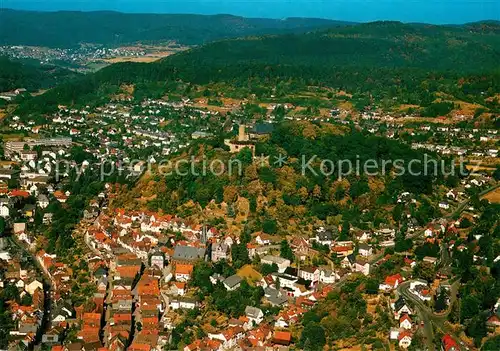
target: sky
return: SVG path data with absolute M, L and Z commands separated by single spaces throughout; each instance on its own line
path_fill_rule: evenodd
M 0 7 L 5 8 L 46 11 L 67 10 L 91 11 L 98 10 L 111 10 L 136 13 L 165 13 L 230 14 L 251 17 L 281 18 L 290 17 L 312 17 L 361 22 L 380 20 L 397 20 L 405 22 L 422 22 L 438 24 L 456 24 L 489 19 L 500 20 L 500 0 L 70 0 L 0 0 Z

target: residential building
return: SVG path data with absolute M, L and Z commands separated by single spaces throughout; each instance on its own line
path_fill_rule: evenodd
M 245 314 L 252 324 L 257 325 L 258 325 L 263 321 L 264 315 L 264 314 L 261 309 L 254 307 L 250 306 L 246 306 L 245 310 Z
M 223 282 L 224 287 L 229 291 L 233 291 L 237 289 L 240 286 L 242 279 L 241 277 L 235 274 L 225 279 Z
M 406 349 L 407 348 L 411 345 L 412 340 L 412 336 L 411 332 L 405 331 L 401 332 L 400 331 L 398 338 L 399 347 Z
M 191 276 L 193 272 L 194 266 L 189 264 L 177 264 L 175 267 L 175 279 L 180 282 L 185 282 L 191 279 Z
M 291 263 L 290 260 L 278 256 L 274 256 L 268 255 L 261 258 L 261 264 L 267 264 L 271 265 L 276 264 L 278 268 L 278 272 L 283 273 L 286 269 L 286 268 L 290 266 Z
M 230 251 L 229 247 L 226 243 L 222 242 L 221 243 L 217 243 L 212 245 L 211 258 L 212 262 L 217 262 L 222 259 L 227 260 L 230 258 Z
M 316 267 L 311 266 L 309 267 L 301 267 L 298 271 L 298 273 L 299 277 L 305 280 L 310 281 L 313 283 L 317 283 L 319 281 L 320 277 L 320 270 Z

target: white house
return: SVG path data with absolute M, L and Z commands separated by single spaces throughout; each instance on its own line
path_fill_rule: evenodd
M 10 216 L 10 211 L 9 207 L 5 205 L 1 205 L 0 208 L 0 216 L 4 218 L 6 218 Z
M 366 257 L 370 256 L 373 254 L 373 250 L 371 246 L 365 243 L 361 243 L 358 248 L 358 252 L 361 256 Z
M 15 223 L 14 224 L 14 233 L 16 234 L 20 233 L 25 232 L 26 228 L 26 223 L 22 222 L 17 222 Z
M 174 310 L 181 309 L 195 309 L 197 306 L 197 302 L 193 300 L 187 299 L 174 299 L 170 300 L 170 308 Z
M 289 326 L 288 322 L 287 321 L 283 316 L 279 316 L 276 321 L 274 325 L 277 328 L 288 328 Z
M 333 244 L 334 240 L 334 234 L 332 231 L 328 230 L 324 230 L 324 228 L 320 228 L 317 232 L 316 237 L 313 239 L 320 244 L 323 245 L 331 246 Z
M 320 269 L 320 274 L 319 281 L 324 284 L 333 284 L 334 282 L 340 278 L 333 270 L 325 268 L 321 268 L 323 269 Z
M 400 332 L 398 337 L 399 343 L 399 347 L 407 349 L 411 344 L 412 340 L 412 336 L 410 332 L 404 331 L 405 332 Z
M 424 236 L 427 237 L 432 237 L 434 234 L 434 232 L 432 228 L 430 227 L 428 227 L 424 232 Z
M 182 282 L 174 282 L 171 287 L 170 290 L 171 295 L 184 296 L 186 291 L 186 284 Z
M 410 290 L 414 290 L 416 286 L 423 285 L 423 286 L 427 286 L 427 282 L 423 280 L 419 279 L 417 279 L 410 282 Z
M 446 195 L 447 198 L 452 200 L 456 200 L 457 198 L 457 193 L 455 191 L 451 190 L 449 190 Z
M 33 295 L 37 289 L 39 289 L 43 290 L 43 284 L 37 280 L 35 280 L 30 283 L 26 285 L 25 285 L 24 289 L 31 295 Z
M 391 328 L 390 333 L 390 340 L 398 340 L 399 333 L 399 329 L 397 328 Z
M 52 318 L 52 323 L 55 324 L 62 322 L 64 322 L 67 318 L 71 318 L 72 317 L 72 313 L 68 308 L 64 307 L 61 307 L 58 312 L 54 313 L 54 318 Z
M 299 277 L 305 280 L 308 280 L 314 283 L 319 281 L 320 277 L 320 270 L 316 267 L 304 267 L 299 269 L 298 273 Z
M 400 319 L 400 328 L 408 330 L 412 329 L 412 323 L 410 318 L 407 314 L 403 314 Z
M 240 286 L 242 279 L 241 277 L 235 274 L 225 279 L 223 282 L 224 287 L 229 291 L 233 291 L 237 289 Z
M 342 268 L 348 269 L 352 269 L 356 260 L 354 253 L 343 258 L 340 263 Z
M 272 243 L 271 238 L 269 235 L 262 233 L 255 236 L 255 241 L 260 245 L 269 245 Z
M 17 288 L 24 288 L 25 284 L 23 280 L 21 279 L 20 280 L 19 279 L 15 285 Z
M 38 198 L 38 205 L 43 209 L 48 207 L 49 203 L 49 201 L 46 195 L 41 194 Z
M 412 311 L 408 305 L 403 297 L 401 297 L 391 306 L 393 307 L 395 319 L 398 319 L 404 314 L 412 315 Z
M 439 203 L 439 208 L 441 208 L 447 210 L 451 207 L 450 206 L 447 202 L 444 201 Z
M 370 232 L 364 231 L 359 235 L 357 235 L 357 238 L 359 242 L 366 242 L 371 239 L 372 236 Z
M 223 332 L 217 333 L 208 333 L 208 338 L 212 340 L 218 340 L 222 342 L 222 349 L 227 350 L 235 348 L 237 345 L 238 340 L 244 337 L 244 332 L 243 328 L 239 327 L 234 327 L 228 329 Z
M 291 262 L 287 259 L 281 257 L 269 255 L 265 255 L 261 260 L 262 265 L 263 264 L 267 264 L 271 265 L 276 264 L 278 267 L 278 272 L 283 273 L 286 269 L 286 268 L 290 266 Z
M 381 247 L 390 247 L 395 246 L 395 241 L 393 240 L 385 240 L 387 241 L 382 241 L 380 244 Z
M 409 291 L 423 301 L 430 301 L 431 297 L 429 289 L 426 282 L 422 280 L 411 281 Z
M 258 325 L 263 321 L 264 315 L 263 311 L 261 309 L 254 307 L 250 306 L 246 306 L 245 310 L 245 314 L 246 316 L 253 324 Z
M 403 277 L 398 273 L 396 274 L 391 276 L 387 276 L 382 284 L 379 285 L 379 290 L 387 292 L 396 289 L 403 281 Z
M 5 251 L 0 251 L 0 260 L 2 260 L 7 261 L 7 262 L 11 260 L 11 257 L 9 253 Z
M 151 266 L 153 267 L 155 266 L 159 268 L 159 269 L 163 269 L 164 267 L 164 256 L 160 253 L 154 253 L 151 257 Z
M 352 271 L 361 273 L 365 275 L 366 276 L 368 276 L 370 272 L 370 263 L 363 260 L 357 259 L 352 266 Z

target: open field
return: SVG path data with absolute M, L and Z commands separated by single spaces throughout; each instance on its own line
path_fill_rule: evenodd
M 399 106 L 398 111 L 403 111 L 407 110 L 411 108 L 415 109 L 419 109 L 420 107 L 419 105 L 411 104 L 403 104 Z
M 19 141 L 23 140 L 24 135 L 22 134 L 2 134 L 3 140 L 6 141 Z
M 484 171 L 490 173 L 494 172 L 497 168 L 498 162 L 496 158 L 488 157 L 478 159 L 478 158 L 469 159 L 465 160 L 467 170 L 472 171 Z
M 395 119 L 397 122 L 408 123 L 424 123 L 443 124 L 447 124 L 449 125 L 457 123 L 461 121 L 463 121 L 463 119 L 448 117 L 444 118 L 422 117 L 403 117 Z
M 482 199 L 486 199 L 487 200 L 491 203 L 500 203 L 500 188 L 498 188 L 493 191 L 489 193 L 482 197 Z
M 35 92 L 31 93 L 32 96 L 38 96 L 43 94 L 48 90 L 46 89 L 41 89 Z
M 484 171 L 491 172 L 495 171 L 495 169 L 497 168 L 484 165 L 467 164 L 466 167 L 467 170 L 472 171 Z
M 164 52 L 158 52 L 153 54 L 149 54 L 144 56 L 130 56 L 118 57 L 107 59 L 103 60 L 108 63 L 131 62 L 138 62 L 147 63 L 154 62 L 161 59 L 171 55 L 175 53 L 174 51 L 166 51 Z

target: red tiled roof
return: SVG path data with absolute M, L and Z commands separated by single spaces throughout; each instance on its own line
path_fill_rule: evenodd
M 84 313 L 83 316 L 83 320 L 86 321 L 92 320 L 97 321 L 95 320 L 100 321 L 101 317 L 101 315 L 97 313 Z
M 122 322 L 127 322 L 131 321 L 132 317 L 131 314 L 119 313 L 114 315 L 113 315 L 112 319 L 113 318 L 115 323 Z
M 399 285 L 403 280 L 403 277 L 398 273 L 396 274 L 391 276 L 387 276 L 385 279 L 385 284 L 392 286 L 395 286 L 397 281 Z
M 290 332 L 280 331 L 276 331 L 273 337 L 274 341 L 276 341 L 284 343 L 290 343 L 291 341 L 291 334 Z
M 78 337 L 84 340 L 85 342 L 90 343 L 99 341 L 99 334 L 100 328 L 98 327 L 85 327 L 80 331 L 78 333 Z
M 449 334 L 446 334 L 442 339 L 442 343 L 444 351 L 448 351 L 452 349 L 453 348 L 455 348 L 455 350 L 459 350 L 458 344 L 456 342 Z
M 101 231 L 94 233 L 94 238 L 99 241 L 103 241 L 107 238 L 105 234 L 103 234 L 105 233 Z
M 129 346 L 128 350 L 133 351 L 149 351 L 151 350 L 151 346 L 146 344 L 138 343 L 134 342 Z
M 190 344 L 186 346 L 189 350 L 197 350 L 200 346 L 202 341 L 198 339 L 199 340 L 196 340 Z
M 410 265 L 415 262 L 415 261 L 409 258 L 405 257 L 404 260 L 405 263 L 409 265 Z
M 344 252 L 348 251 L 353 250 L 353 247 L 350 245 L 346 245 L 348 246 L 337 246 L 333 247 L 332 251 L 335 252 Z
M 62 191 L 60 191 L 58 190 L 53 193 L 54 197 L 56 197 L 58 199 L 67 199 L 66 193 L 65 195 Z
M 411 324 L 411 320 L 410 318 L 407 314 L 403 314 L 400 319 L 400 323 L 401 323 L 405 320 L 408 320 Z
M 117 267 L 116 270 L 119 273 L 120 277 L 134 278 L 136 275 L 140 270 L 140 266 L 136 265 L 138 266 L 125 266 Z
M 487 321 L 488 324 L 500 325 L 500 318 L 496 315 L 492 315 Z
M 402 340 L 403 338 L 407 336 L 411 338 L 412 338 L 412 334 L 410 332 L 406 331 L 403 331 L 399 333 L 398 340 Z
M 174 284 L 177 288 L 178 289 L 184 289 L 186 285 L 186 283 L 182 282 L 174 282 Z
M 28 191 L 18 190 L 13 190 L 10 192 L 10 196 L 13 197 L 17 197 L 17 196 L 21 197 L 26 198 L 30 196 L 30 193 Z
M 154 317 L 145 317 L 147 318 L 142 318 L 142 324 L 145 325 L 149 324 L 150 325 L 154 325 L 158 324 L 158 318 Z
M 189 264 L 177 264 L 175 268 L 175 272 L 176 274 L 180 274 L 191 275 L 193 270 L 194 266 Z

